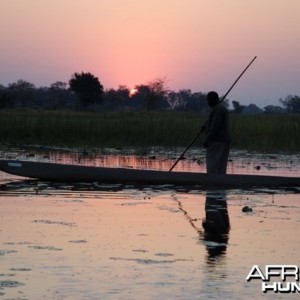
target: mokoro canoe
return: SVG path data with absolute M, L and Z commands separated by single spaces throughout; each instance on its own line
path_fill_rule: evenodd
M 95 167 L 90 166 L 72 165 L 52 163 L 12 160 L 0 160 L 0 170 L 10 174 L 31 178 L 49 181 L 72 182 L 98 182 L 121 183 L 156 184 L 193 185 L 197 185 L 217 187 L 247 187 L 251 186 L 266 187 L 277 187 L 300 186 L 300 177 L 267 176 L 263 175 L 211 174 L 191 172 L 174 172 L 154 170 L 146 170 L 123 168 Z

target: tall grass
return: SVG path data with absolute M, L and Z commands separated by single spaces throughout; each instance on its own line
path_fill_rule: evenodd
M 188 145 L 208 117 L 190 113 L 160 112 L 108 112 L 96 113 L 82 112 L 22 111 L 0 111 L 0 144 L 19 145 L 32 144 L 45 146 L 86 147 L 131 147 L 142 148 L 152 146 L 162 146 L 171 147 Z M 295 115 L 268 116 L 266 115 L 252 116 L 232 115 L 230 119 L 234 148 L 263 151 L 300 151 L 300 115 Z M 199 138 L 195 145 L 200 147 L 204 138 Z
M 300 115 L 253 115 L 249 116 L 237 115 L 231 118 L 231 128 L 233 139 L 233 146 L 244 149 L 263 151 L 284 151 L 295 152 L 300 151 Z

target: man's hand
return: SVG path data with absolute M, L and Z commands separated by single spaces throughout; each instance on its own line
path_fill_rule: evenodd
M 200 130 L 201 133 L 206 131 L 207 122 L 203 125 L 202 126 Z

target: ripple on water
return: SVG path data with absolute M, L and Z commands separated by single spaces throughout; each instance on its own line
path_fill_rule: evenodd
M 161 260 L 149 259 L 131 258 L 112 257 L 111 257 L 110 258 L 111 260 L 120 261 L 130 261 L 135 262 L 141 264 L 148 264 L 146 265 L 153 264 L 167 264 L 179 262 L 193 261 L 194 260 L 186 259 L 174 259 L 166 260 L 168 259 Z

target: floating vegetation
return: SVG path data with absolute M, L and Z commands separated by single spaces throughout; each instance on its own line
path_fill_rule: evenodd
M 22 286 L 25 284 L 16 281 L 6 280 L 2 281 L 0 281 L 0 288 L 13 287 L 17 287 Z
M 16 275 L 14 274 L 10 274 L 12 273 L 8 274 L 0 273 L 0 277 L 13 277 Z
M 61 251 L 64 249 L 53 247 L 55 246 L 29 246 L 30 248 L 38 250 L 44 250 L 57 251 Z
M 8 254 L 15 253 L 18 251 L 14 250 L 0 250 L 0 256 Z
M 145 253 L 150 252 L 148 250 L 140 249 L 135 249 L 133 250 L 132 251 L 132 252 Z
M 73 243 L 87 243 L 87 241 L 85 240 L 71 240 L 68 242 Z
M 66 226 L 70 226 L 72 227 L 77 225 L 75 223 L 71 223 L 60 221 L 43 220 L 35 220 L 32 222 L 36 223 L 49 224 L 53 224 Z
M 17 271 L 24 272 L 30 271 L 33 269 L 27 268 L 12 268 L 9 270 L 13 271 Z
M 155 256 L 167 257 L 174 256 L 174 254 L 168 253 L 156 253 Z
M 9 245 L 24 245 L 33 244 L 31 242 L 25 241 L 23 242 L 7 242 L 2 244 Z

